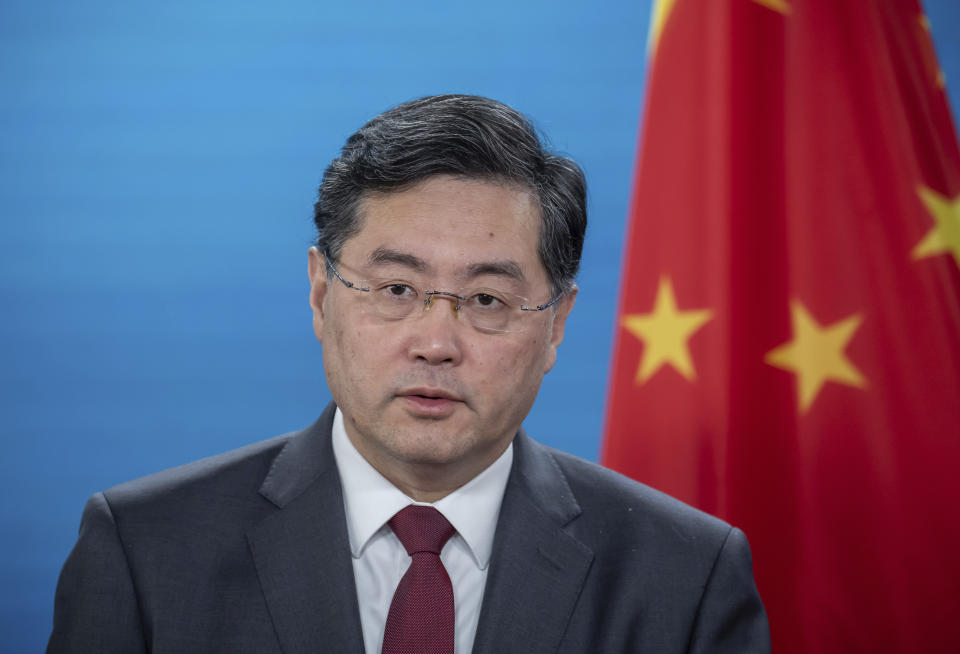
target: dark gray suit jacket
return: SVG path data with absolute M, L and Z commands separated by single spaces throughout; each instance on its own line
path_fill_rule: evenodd
M 220 652 L 270 654 L 362 653 L 362 637 L 339 478 L 332 453 L 330 433 L 334 411 L 332 404 L 314 425 L 304 430 L 124 484 L 91 497 L 84 512 L 78 541 L 63 568 L 56 593 L 54 625 L 47 653 L 84 652 L 104 654 Z M 515 440 L 515 457 L 501 509 L 474 648 L 474 653 L 769 652 L 769 636 L 765 613 L 753 581 L 749 548 L 741 531 L 651 489 L 595 465 L 538 444 L 520 432 Z

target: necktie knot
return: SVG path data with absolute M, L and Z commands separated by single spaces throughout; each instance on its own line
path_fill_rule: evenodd
M 445 544 L 454 533 L 454 528 L 438 510 L 430 506 L 410 505 L 400 511 L 391 518 L 388 523 L 410 556 L 422 552 L 427 552 L 439 555 Z

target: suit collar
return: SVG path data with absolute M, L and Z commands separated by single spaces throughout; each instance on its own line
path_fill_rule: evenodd
M 500 514 L 478 628 L 473 651 L 477 654 L 517 651 L 533 654 L 543 654 L 557 650 L 593 560 L 593 551 L 568 533 L 565 528 L 580 515 L 581 509 L 561 469 L 548 449 L 532 441 L 521 431 L 514 441 L 515 458 Z
M 284 508 L 319 480 L 325 480 L 329 485 L 331 473 L 338 480 L 330 439 L 331 429 L 336 407 L 331 403 L 313 425 L 293 435 L 272 463 L 270 469 L 259 490 L 260 494 L 280 508 Z
M 580 515 L 582 511 L 566 478 L 549 449 L 533 440 L 521 429 L 514 441 L 516 462 L 508 484 L 515 486 L 515 490 L 522 492 L 544 513 L 545 517 L 561 527 L 566 525 Z
M 260 494 L 279 508 L 247 533 L 248 541 L 268 609 L 283 650 L 286 654 L 314 653 L 319 643 L 337 651 L 363 653 L 362 636 L 340 484 L 330 444 L 330 429 L 335 409 L 332 403 L 314 425 L 293 436 L 275 459 L 260 489 Z

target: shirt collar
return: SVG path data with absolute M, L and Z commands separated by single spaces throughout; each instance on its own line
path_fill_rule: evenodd
M 332 441 L 334 456 L 341 480 L 351 553 L 354 558 L 359 558 L 370 540 L 396 512 L 411 504 L 425 504 L 413 500 L 398 489 L 363 458 L 346 434 L 341 411 L 337 407 L 332 428 Z M 484 570 L 489 563 L 497 521 L 513 458 L 513 446 L 512 441 L 502 455 L 469 482 L 432 505 L 446 517 L 466 543 L 478 567 Z

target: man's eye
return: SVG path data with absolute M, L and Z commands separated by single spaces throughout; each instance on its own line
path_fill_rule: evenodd
M 416 289 L 409 285 L 401 283 L 394 283 L 384 286 L 382 290 L 385 294 L 391 297 L 400 298 L 414 298 L 417 294 Z
M 506 304 L 502 300 L 495 296 L 487 293 L 477 293 L 471 297 L 471 301 L 478 307 L 492 310 L 505 308 Z

